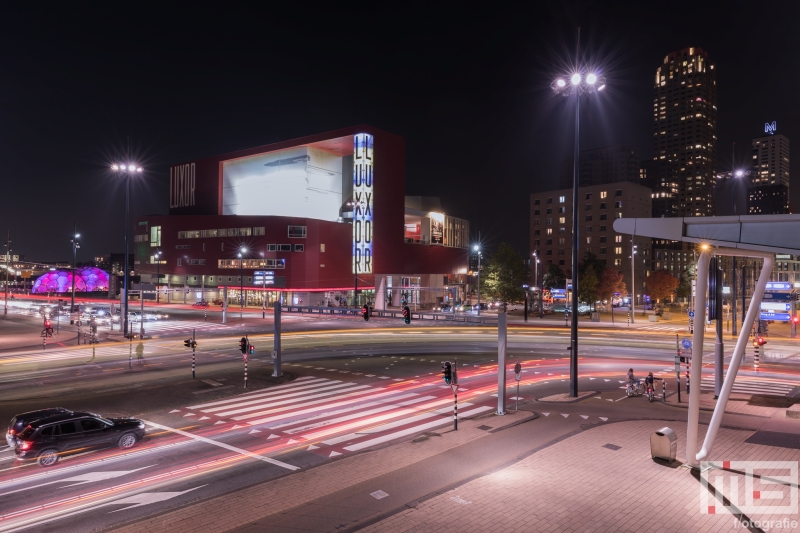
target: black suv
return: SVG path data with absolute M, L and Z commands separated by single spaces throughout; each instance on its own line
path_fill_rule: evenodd
M 15 416 L 11 421 L 6 434 L 7 443 L 12 450 L 16 445 L 16 435 L 26 428 L 30 422 L 37 420 L 41 418 L 58 414 L 72 414 L 72 411 L 59 407 L 55 408 L 50 408 L 26 413 Z
M 16 434 L 14 449 L 17 460 L 37 460 L 40 466 L 50 466 L 56 463 L 60 456 L 75 452 L 83 451 L 91 448 L 116 445 L 124 449 L 130 448 L 145 436 L 144 422 L 134 418 L 104 418 L 96 414 L 87 412 L 69 412 L 48 415 L 32 421 L 21 431 Z

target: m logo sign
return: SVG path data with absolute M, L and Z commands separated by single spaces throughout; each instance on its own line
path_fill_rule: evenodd
M 771 122 L 773 123 L 765 123 L 765 133 L 774 134 L 777 128 L 776 127 L 776 121 Z
M 186 164 L 170 167 L 170 208 L 187 207 L 195 205 L 195 163 Z

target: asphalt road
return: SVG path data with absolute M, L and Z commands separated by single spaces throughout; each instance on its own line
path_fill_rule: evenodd
M 191 353 L 177 336 L 144 342 L 142 358 L 136 356 L 136 343 L 114 343 L 92 347 L 0 354 L 0 420 L 28 410 L 55 405 L 107 415 L 133 415 L 148 421 L 148 437 L 133 450 L 103 449 L 65 457 L 56 466 L 44 469 L 34 464 L 15 462 L 11 451 L 0 447 L 0 531 L 84 531 L 108 527 L 314 466 L 342 455 L 359 453 L 431 431 L 445 431 L 451 426 L 453 393 L 440 379 L 441 362 L 458 360 L 460 414 L 467 417 L 491 414 L 497 406 L 496 333 L 486 328 L 421 326 L 388 328 L 380 321 L 332 320 L 335 331 L 308 331 L 321 323 L 295 317 L 293 331 L 283 335 L 284 377 L 271 378 L 271 336 L 251 329 L 250 339 L 258 351 L 249 361 L 249 389 L 243 389 L 243 363 L 237 345 L 241 330 L 201 333 L 196 358 L 196 379 L 191 378 Z M 559 419 L 544 416 L 503 433 L 510 444 L 504 453 L 473 461 L 456 476 L 422 476 L 404 489 L 410 497 L 427 493 L 490 468 L 585 425 L 632 418 L 685 419 L 685 411 L 635 398 L 627 400 L 621 387 L 628 366 L 644 376 L 649 370 L 664 377 L 673 376 L 674 338 L 645 333 L 592 332 L 582 336 L 579 389 L 597 391 L 597 396 L 578 404 L 559 407 Z M 509 333 L 507 386 L 508 407 L 513 409 L 517 394 L 512 365 L 519 360 L 523 368 L 519 392 L 523 409 L 539 409 L 534 399 L 566 391 L 568 332 L 530 328 Z M 791 344 L 783 357 L 769 361 L 758 377 L 744 372 L 743 380 L 763 381 L 766 374 L 791 386 L 796 374 Z M 725 423 L 757 428 L 753 417 L 727 417 Z M 462 451 L 479 457 L 479 449 Z M 405 482 L 399 478 L 390 481 L 399 486 Z

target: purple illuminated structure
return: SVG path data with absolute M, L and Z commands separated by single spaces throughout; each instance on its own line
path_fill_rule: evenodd
M 41 276 L 35 281 L 32 291 L 33 294 L 40 294 L 52 292 L 57 293 L 64 293 L 71 292 L 72 288 L 72 274 L 70 271 L 56 270 L 47 273 Z M 78 292 L 108 291 L 109 277 L 105 271 L 94 267 L 80 267 L 76 269 L 75 290 Z

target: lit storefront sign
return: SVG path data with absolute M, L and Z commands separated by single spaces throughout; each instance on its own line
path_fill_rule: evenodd
M 373 272 L 372 258 L 373 254 L 373 188 L 374 182 L 373 135 L 363 133 L 354 135 L 353 193 L 354 210 L 353 223 L 353 271 L 356 275 L 360 273 L 368 274 Z
M 274 271 L 255 271 L 253 281 L 254 285 L 275 285 L 275 280 Z

